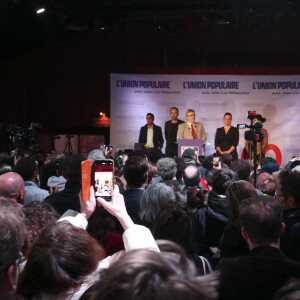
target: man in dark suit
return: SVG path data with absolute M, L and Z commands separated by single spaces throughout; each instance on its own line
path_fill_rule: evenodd
M 152 113 L 148 113 L 146 117 L 147 123 L 145 126 L 141 127 L 140 132 L 139 139 L 139 143 L 145 144 L 149 145 L 149 148 L 157 148 L 161 149 L 163 147 L 164 139 L 163 139 L 161 127 L 154 124 L 154 116 Z
M 179 111 L 177 107 L 172 107 L 170 110 L 171 120 L 167 121 L 165 124 L 165 129 L 166 149 L 166 154 L 171 157 L 177 156 L 178 154 L 177 136 L 178 126 L 183 123 L 185 122 L 183 121 L 178 119 Z
M 124 196 L 125 204 L 127 211 L 129 215 L 135 223 L 139 223 L 138 213 L 140 209 L 140 201 L 144 193 L 146 184 L 148 177 L 149 166 L 147 161 L 145 157 L 139 156 L 132 156 L 127 159 L 123 170 L 124 172 L 124 177 L 127 183 L 126 190 L 123 195 Z
M 266 196 L 257 196 L 259 197 L 245 199 L 240 206 L 240 218 L 242 226 L 242 235 L 249 245 L 250 254 L 231 258 L 225 258 L 220 261 L 217 267 L 220 271 L 219 299 L 228 299 L 232 300 L 239 299 L 267 300 L 272 298 L 275 292 L 284 285 L 287 280 L 291 278 L 300 278 L 300 263 L 290 260 L 282 254 L 279 248 L 281 234 L 283 234 L 285 228 L 282 215 L 282 209 L 279 203 L 273 198 Z

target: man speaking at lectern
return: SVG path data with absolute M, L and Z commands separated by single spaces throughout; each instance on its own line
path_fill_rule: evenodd
M 177 139 L 202 139 L 203 142 L 205 142 L 207 138 L 202 123 L 198 122 L 195 122 L 195 117 L 196 115 L 194 110 L 192 109 L 188 109 L 185 113 L 185 115 L 187 122 L 183 123 L 178 126 Z

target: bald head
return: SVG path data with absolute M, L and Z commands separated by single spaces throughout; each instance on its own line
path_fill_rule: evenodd
M 9 200 L 13 202 L 18 202 L 23 203 L 25 198 L 25 186 L 24 182 L 22 178 L 19 174 L 13 172 L 10 172 L 0 175 L 0 199 L 7 200 Z
M 193 186 L 198 186 L 200 181 L 200 173 L 197 167 L 191 165 L 186 167 L 183 173 L 183 177 L 185 185 L 188 186 L 192 187 Z

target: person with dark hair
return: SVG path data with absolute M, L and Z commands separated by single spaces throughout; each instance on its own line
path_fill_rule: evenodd
M 165 300 L 183 299 L 188 300 L 211 300 L 216 299 L 217 295 L 216 290 L 217 281 L 214 275 L 202 276 L 196 276 L 196 270 L 193 264 L 189 261 L 181 248 L 175 244 L 168 241 L 160 241 L 159 245 L 162 250 L 160 253 L 143 250 L 136 250 L 128 253 L 105 270 L 100 273 L 100 278 L 92 292 L 91 300 L 109 300 L 113 299 L 126 300 L 148 299 Z
M 212 191 L 209 192 L 208 199 L 208 206 L 212 209 L 227 217 L 228 217 L 228 207 L 226 197 L 226 192 L 227 188 L 230 184 L 236 180 L 236 175 L 232 170 L 226 169 L 219 169 L 221 170 L 217 170 L 213 176 L 212 181 Z
M 72 154 L 64 160 L 62 169 L 62 173 L 64 177 L 67 181 L 65 185 L 65 189 L 60 192 L 52 194 L 45 199 L 45 202 L 50 204 L 58 213 L 60 215 L 64 214 L 69 208 L 75 211 L 80 211 L 80 206 L 79 193 L 81 190 L 81 162 L 85 160 L 83 156 L 79 154 Z
M 110 203 L 99 197 L 95 199 L 93 188 L 91 190 L 90 199 L 81 205 L 86 207 L 81 213 L 75 216 L 66 216 L 60 219 L 58 223 L 48 227 L 41 233 L 38 239 L 33 245 L 18 284 L 16 295 L 22 299 L 51 299 L 72 300 L 79 299 L 82 294 L 93 284 L 98 280 L 98 274 L 101 269 L 109 267 L 114 257 L 105 257 L 105 253 L 102 247 L 79 226 L 86 227 L 87 221 L 95 209 L 96 202 L 117 218 L 122 225 L 124 230 L 123 238 L 126 251 L 137 249 L 146 249 L 154 251 L 159 251 L 153 237 L 148 229 L 139 225 L 135 225 L 127 213 L 123 197 L 119 192 L 118 186 L 115 186 Z
M 140 222 L 138 215 L 140 208 L 140 202 L 145 190 L 147 183 L 149 168 L 149 164 L 146 159 L 140 156 L 132 157 L 128 158 L 123 169 L 124 173 L 124 177 L 127 183 L 126 189 L 123 195 L 125 200 L 125 204 L 129 215 L 136 224 Z
M 156 125 L 153 123 L 154 119 L 154 115 L 152 113 L 148 113 L 146 116 L 147 123 L 145 126 L 141 127 L 139 137 L 139 143 L 146 144 L 151 148 L 157 148 L 162 149 L 164 142 L 163 136 L 162 135 L 162 131 L 161 127 Z
M 23 207 L 23 212 L 25 217 L 26 237 L 25 243 L 22 249 L 23 256 L 27 258 L 31 248 L 34 243 L 38 238 L 43 229 L 50 225 L 55 223 L 59 218 L 58 214 L 50 204 L 38 201 L 34 201 Z
M 225 153 L 221 155 L 221 162 L 222 162 L 228 166 L 230 166 L 233 160 L 233 158 L 231 154 Z
M 194 262 L 195 266 L 197 267 L 198 275 L 206 275 L 206 268 L 209 268 L 210 266 L 203 267 L 203 262 L 199 256 L 195 252 L 195 245 L 193 240 L 192 231 L 191 217 L 190 212 L 186 206 L 175 204 L 171 204 L 162 209 L 154 222 L 153 231 L 154 238 L 157 240 L 161 239 L 165 240 L 169 240 L 181 246 L 190 260 Z M 209 264 L 207 261 L 204 263 Z
M 154 184 L 151 184 L 144 193 L 141 199 L 141 206 L 139 214 L 139 217 L 143 225 L 148 226 L 146 227 L 151 228 L 157 216 L 161 210 L 164 206 L 170 203 L 175 202 L 175 194 L 173 189 L 163 183 L 158 183 Z
M 28 157 L 24 157 L 19 160 L 13 170 L 15 172 L 22 176 L 23 179 L 25 184 L 25 190 L 26 192 L 25 199 L 24 203 L 25 205 L 33 201 L 44 201 L 44 200 L 48 195 L 49 197 L 49 192 L 45 190 L 38 187 L 37 183 L 38 171 L 38 167 L 36 161 L 35 162 L 33 158 Z
M 300 173 L 293 171 L 281 171 L 279 174 L 279 181 L 277 185 L 275 196 L 281 206 L 283 210 L 283 221 L 285 225 L 286 229 L 284 234 L 281 238 L 281 250 L 290 258 L 295 260 L 300 261 L 300 252 L 295 250 L 300 248 L 300 232 L 299 228 L 300 224 L 300 191 L 299 187 L 300 181 Z
M 208 205 L 200 207 L 192 214 L 194 238 L 199 250 L 199 253 L 205 256 L 209 255 L 208 248 L 218 246 L 221 237 L 228 220 L 228 207 L 226 199 L 226 190 L 230 183 L 236 180 L 236 177 L 234 172 L 228 169 L 220 169 L 213 175 L 212 190 L 209 192 L 207 201 Z
M 197 208 L 202 206 L 207 205 L 206 195 L 207 191 L 196 187 L 192 187 L 187 190 L 187 206 L 191 211 L 195 211 Z
M 175 158 L 176 166 L 176 178 L 180 185 L 180 186 L 184 186 L 183 179 L 183 172 L 186 166 L 186 165 L 184 161 L 181 157 L 177 157 Z
M 217 170 L 213 168 L 209 169 L 207 169 L 205 173 L 205 178 L 208 188 L 209 191 L 213 190 L 212 189 L 213 180 L 213 176 L 216 172 Z
M 241 233 L 241 229 L 239 207 L 243 199 L 251 197 L 256 197 L 258 195 L 254 187 L 249 182 L 240 180 L 231 183 L 228 187 L 226 192 L 226 196 L 228 205 L 228 223 L 225 228 L 222 237 L 220 241 L 220 258 L 229 257 L 235 257 L 240 255 L 249 254 L 249 249 L 247 243 L 243 237 Z
M 261 141 L 257 142 L 257 159 L 260 163 L 265 156 L 265 151 L 268 145 L 268 134 L 266 129 L 265 128 L 261 128 L 260 131 L 263 135 L 263 137 Z M 245 147 L 246 150 L 248 154 L 248 159 L 253 159 L 254 157 L 253 141 L 246 140 Z M 257 114 L 253 119 L 253 124 L 258 123 L 263 123 L 267 120 L 264 118 L 263 118 L 261 114 Z
M 16 299 L 13 297 L 18 277 L 18 273 L 20 254 L 25 238 L 24 216 L 20 205 L 11 201 L 4 200 L 0 200 L 0 299 L 3 300 Z
M 25 190 L 25 184 L 23 178 L 18 174 L 14 172 L 8 172 L 1 175 L 0 176 L 0 199 L 2 200 L 6 200 L 22 204 L 24 203 L 26 191 Z
M 239 141 L 239 132 L 237 128 L 232 126 L 231 127 L 232 118 L 232 114 L 228 112 L 227 111 L 224 115 L 224 126 L 217 129 L 215 137 L 215 147 L 219 155 L 221 156 L 224 154 L 231 154 L 232 156 L 232 160 L 237 160 L 238 158 L 237 151 L 236 149 L 238 145 Z
M 295 277 L 300 279 L 300 263 L 292 261 L 285 257 L 279 249 L 280 240 L 280 236 L 284 231 L 284 225 L 282 222 L 282 210 L 278 202 L 273 198 L 266 196 L 259 196 L 252 198 L 244 199 L 240 207 L 240 218 L 242 226 L 242 233 L 249 246 L 250 254 L 232 258 L 225 258 L 220 261 L 217 267 L 221 274 L 220 278 L 219 299 L 228 299 L 232 300 L 239 299 L 247 299 L 265 300 L 272 299 L 274 293 L 285 284 L 286 280 Z
M 178 154 L 177 136 L 178 126 L 183 123 L 185 122 L 183 121 L 178 119 L 179 111 L 177 107 L 171 107 L 170 112 L 171 120 L 165 122 L 165 130 L 166 148 L 166 152 L 167 156 L 169 156 L 173 158 L 177 156 Z
M 232 170 L 237 174 L 238 180 L 250 181 L 249 180 L 249 179 L 251 172 L 251 166 L 248 160 L 243 160 L 239 159 L 231 163 L 230 168 Z

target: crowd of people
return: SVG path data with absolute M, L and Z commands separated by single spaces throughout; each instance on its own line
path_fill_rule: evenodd
M 50 156 L 42 163 L 33 156 L 16 158 L 11 166 L 2 160 L 0 180 L 0 299 L 206 299 L 298 299 L 300 274 L 300 160 L 293 158 L 281 170 L 275 160 L 269 157 L 262 159 L 257 172 L 257 184 L 253 184 L 254 170 L 251 160 L 233 160 L 231 153 L 223 153 L 216 165 L 212 156 L 198 157 L 193 149 L 186 149 L 182 157 L 170 158 L 155 147 L 148 152 L 136 151 L 128 153 L 119 150 L 114 154 L 98 149 L 91 151 L 87 158 L 79 154 Z M 81 163 L 86 159 L 114 159 L 114 189 L 110 202 L 96 196 L 92 186 L 88 201 L 82 201 L 81 186 Z

